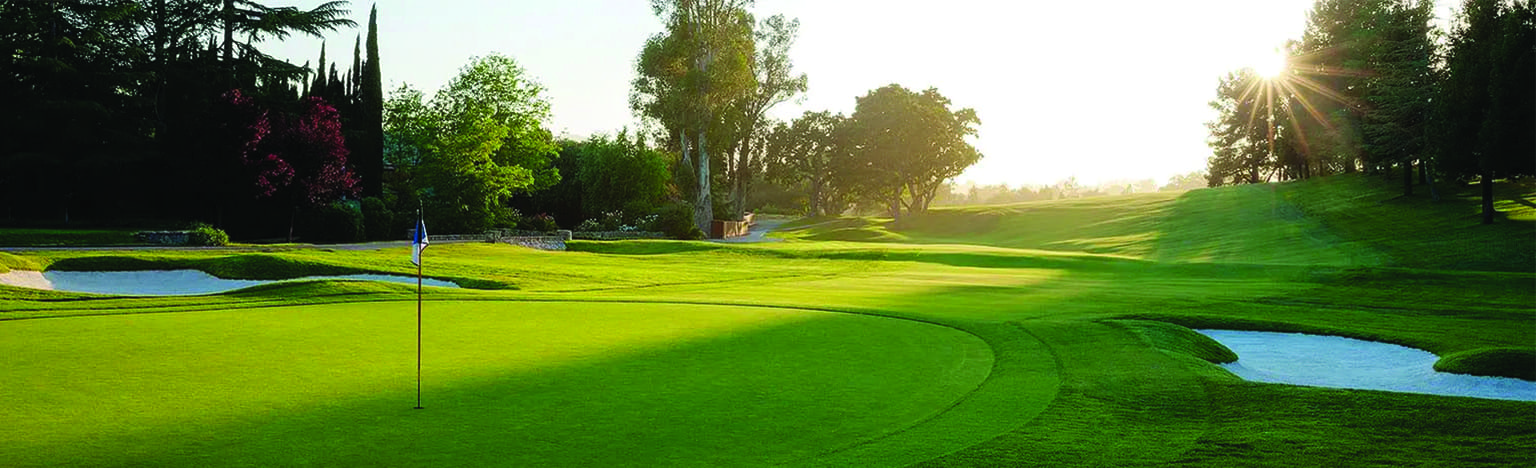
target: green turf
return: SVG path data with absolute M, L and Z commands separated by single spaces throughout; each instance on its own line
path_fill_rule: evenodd
M 675 462 L 760 465 L 794 461 L 856 443 L 933 416 L 973 389 L 986 377 L 992 358 L 983 341 L 959 331 L 915 322 L 852 315 L 719 306 L 478 302 L 432 302 L 426 306 L 424 410 L 413 411 L 414 304 L 309 306 L 220 313 L 187 313 L 21 321 L 0 328 L 0 352 L 7 383 L 0 391 L 8 436 L 0 448 L 7 465 L 338 465 L 495 465 L 514 459 L 525 465 L 651 466 Z
M 429 277 L 483 280 L 483 289 L 427 288 L 427 305 L 472 311 L 427 321 L 477 338 L 461 342 L 428 342 L 439 358 L 437 396 L 464 406 L 432 419 L 397 414 L 413 373 L 394 361 L 415 350 L 396 326 L 414 306 L 413 286 L 339 280 L 281 284 L 210 296 L 123 298 L 0 287 L 0 346 L 8 346 L 6 366 L 26 366 L 29 380 L 53 372 L 52 384 L 5 388 L 7 398 L 49 402 L 69 423 L 38 423 L 1 435 L 0 445 L 37 463 L 72 460 L 158 465 L 242 464 L 541 465 L 644 464 L 871 466 L 1519 466 L 1536 457 L 1536 403 L 1258 384 L 1241 381 L 1211 363 L 1230 357 L 1186 328 L 1229 328 L 1334 334 L 1414 346 L 1496 375 L 1523 376 L 1520 361 L 1487 360 L 1490 349 L 1528 349 L 1536 339 L 1536 232 L 1518 187 L 1504 186 L 1500 223 L 1482 227 L 1458 191 L 1440 201 L 1394 195 L 1392 180 L 1353 175 L 1286 184 L 940 210 L 897 229 L 884 219 L 810 219 L 787 224 L 786 242 L 749 245 L 670 241 L 572 242 L 570 252 L 543 252 L 501 245 L 433 245 L 426 258 Z M 407 248 L 374 251 L 32 252 L 0 256 L 10 269 L 73 268 L 93 262 L 148 262 L 240 276 L 342 269 L 410 275 Z M 517 367 L 547 354 L 542 350 L 608 356 L 550 367 Z M 141 357 L 161 367 L 125 368 L 132 360 L 73 370 L 75 356 Z M 185 399 L 189 405 L 102 412 L 104 398 L 127 406 Z M 256 379 L 302 382 L 299 390 L 230 384 Z M 348 354 L 366 348 L 395 356 L 387 365 Z M 111 378 L 67 380 L 70 370 L 108 372 Z M 165 418 L 152 424 L 119 422 L 146 414 Z M 401 443 L 403 434 L 451 435 Z M 971 370 L 945 374 L 942 361 Z

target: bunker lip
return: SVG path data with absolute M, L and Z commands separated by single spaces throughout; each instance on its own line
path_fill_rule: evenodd
M 416 284 L 417 278 L 409 276 L 366 274 L 323 276 L 310 276 L 280 280 L 237 280 L 220 278 L 198 270 L 183 269 L 179 270 L 150 270 L 99 272 L 79 271 L 49 271 L 43 272 L 16 270 L 0 274 L 0 284 L 37 289 L 116 295 L 149 296 L 171 296 L 212 294 L 232 291 L 254 286 L 283 282 L 335 279 L 377 281 Z M 423 278 L 422 284 L 428 286 L 459 288 L 457 284 L 442 280 Z
M 1321 387 L 1374 390 L 1524 401 L 1536 401 L 1536 382 L 1506 377 L 1488 377 L 1438 372 L 1432 368 L 1438 357 L 1427 351 L 1398 345 L 1333 336 L 1289 333 L 1201 329 L 1196 331 L 1218 341 L 1236 353 L 1240 359 L 1221 367 L 1248 381 Z

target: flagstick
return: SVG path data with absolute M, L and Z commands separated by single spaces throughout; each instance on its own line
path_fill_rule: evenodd
M 417 336 L 418 340 L 417 385 L 417 403 L 414 409 L 424 409 L 421 405 L 421 361 L 422 343 L 421 339 L 422 329 L 421 313 L 422 307 L 422 261 L 421 254 L 423 249 L 418 245 L 412 245 L 416 252 L 418 271 L 418 308 L 417 313 L 418 325 Z M 420 230 L 425 226 L 419 222 L 417 230 Z M 417 233 L 416 237 L 423 237 L 422 233 Z

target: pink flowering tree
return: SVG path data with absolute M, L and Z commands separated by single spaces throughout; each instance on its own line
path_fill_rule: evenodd
M 234 156 L 234 160 L 241 169 L 242 178 L 253 184 L 257 198 L 271 197 L 279 190 L 289 185 L 294 177 L 294 169 L 281 157 L 271 152 L 269 145 L 265 143 L 271 133 L 272 128 L 268 111 L 259 107 L 253 99 L 237 89 L 225 93 L 219 110 L 222 115 L 220 128 L 223 133 L 219 139 L 225 153 Z
M 339 112 L 320 97 L 307 97 L 302 100 L 298 114 L 272 116 L 237 89 L 225 94 L 224 104 L 225 120 L 223 127 L 226 148 L 238 158 L 254 187 L 257 198 L 273 198 L 287 200 L 290 213 L 288 239 L 292 241 L 295 215 L 300 207 L 325 205 L 359 193 L 359 179 L 348 165 Z

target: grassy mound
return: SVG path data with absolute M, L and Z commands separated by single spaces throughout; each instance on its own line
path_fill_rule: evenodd
M 1506 347 L 1495 348 L 1484 348 L 1449 354 L 1442 357 L 1433 365 L 1436 371 L 1483 376 L 1512 377 L 1536 382 L 1536 348 Z
M 40 271 L 42 268 L 34 258 L 14 255 L 8 253 L 0 252 L 0 273 L 8 272 L 13 269 Z
M 115 255 L 78 257 L 59 259 L 48 266 L 48 270 L 69 271 L 124 271 L 190 269 L 202 271 L 217 277 L 228 279 L 270 280 L 289 279 L 307 276 L 372 273 L 371 271 L 267 254 L 242 254 L 240 255 L 198 258 L 192 257 L 143 256 Z
M 376 273 L 372 271 L 268 254 L 242 254 L 240 255 L 197 258 L 191 257 L 134 256 L 118 255 L 74 257 L 57 260 L 48 266 L 48 270 L 69 271 L 124 271 L 189 269 L 198 270 L 224 279 L 274 280 L 289 279 L 307 276 L 319 276 Z
M 1233 351 L 1213 339 L 1185 327 L 1165 322 L 1138 320 L 1113 320 L 1105 322 L 1127 329 L 1152 347 L 1169 352 L 1186 354 L 1213 363 L 1228 363 L 1237 361 L 1238 357 Z

